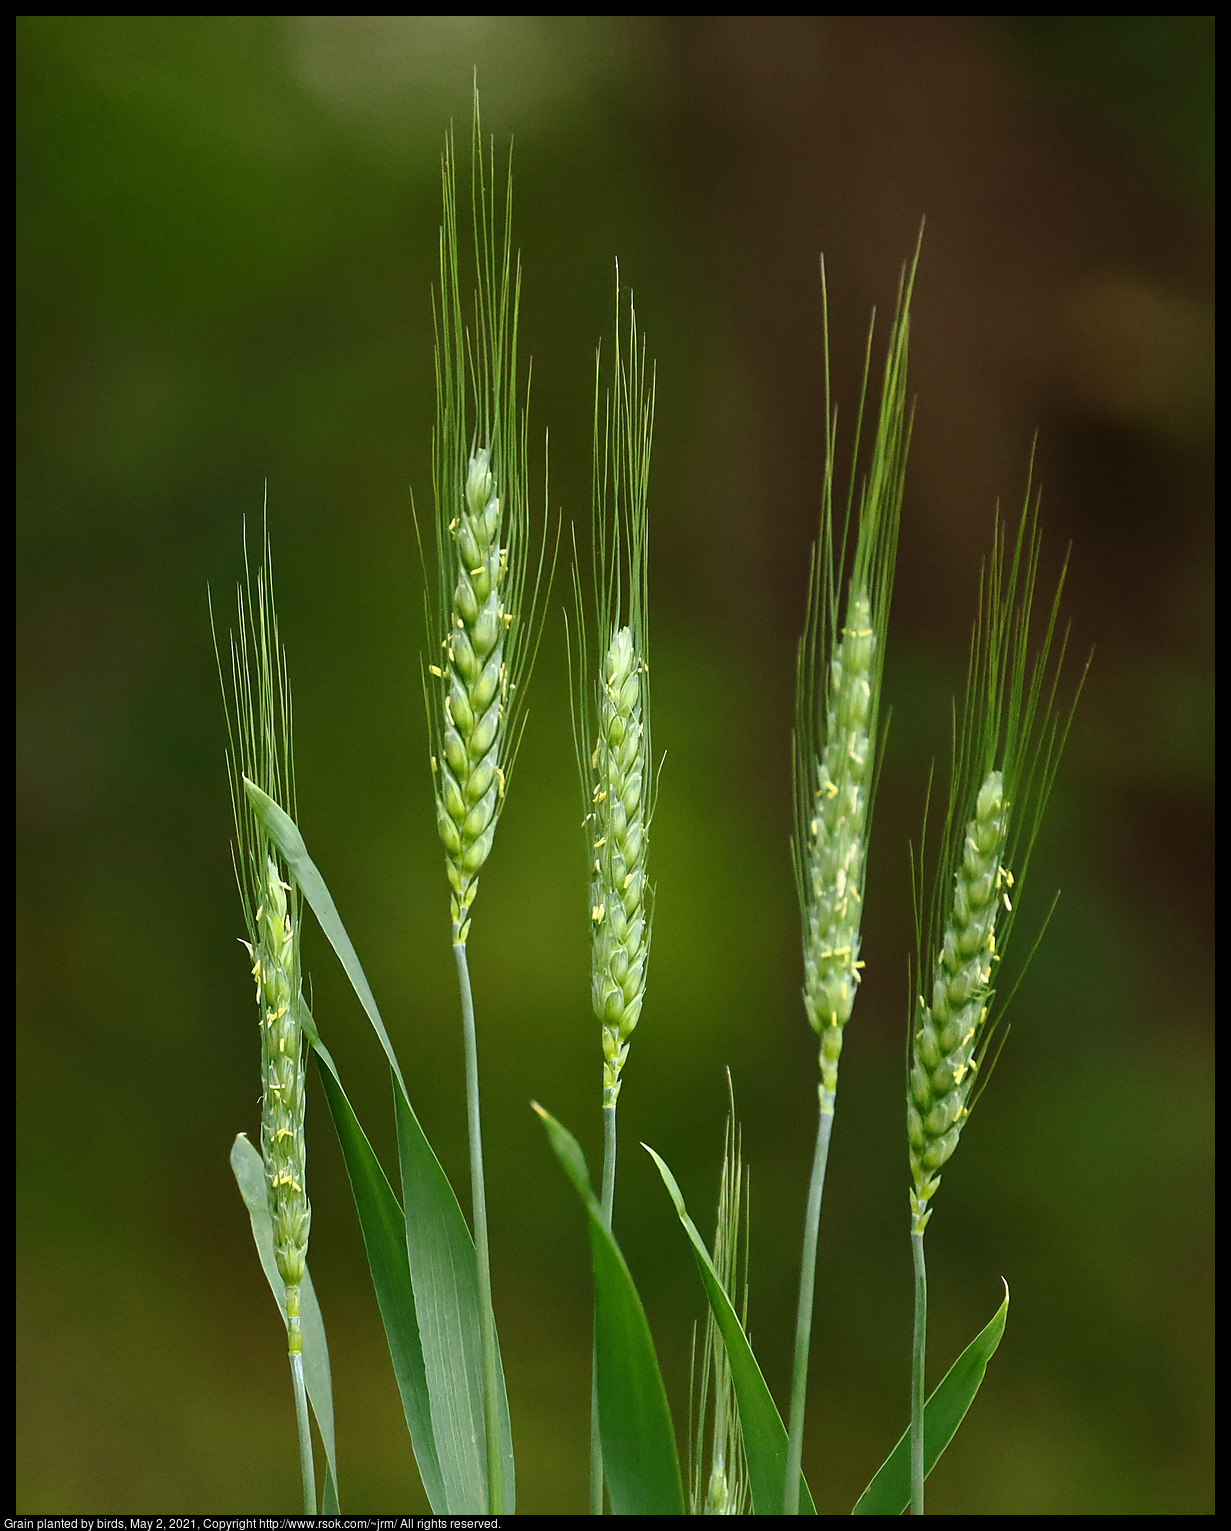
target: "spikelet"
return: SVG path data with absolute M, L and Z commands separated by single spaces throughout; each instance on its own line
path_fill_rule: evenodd
M 539 593 L 545 566 L 545 543 L 540 544 L 533 582 L 526 596 L 530 564 L 525 409 L 517 403 L 517 325 L 521 269 L 511 249 L 511 162 L 501 218 L 496 211 L 494 146 L 484 160 L 476 94 L 471 172 L 477 286 L 473 329 L 464 324 L 459 276 L 455 156 L 451 134 L 442 160 L 443 216 L 440 246 L 441 289 L 435 311 L 437 414 L 433 443 L 436 573 L 434 594 L 424 553 L 427 634 L 435 658 L 424 666 L 424 681 L 438 828 L 445 850 L 454 944 L 465 944 L 480 871 L 490 853 L 520 737 L 522 719 L 520 686 L 527 677 L 541 629 Z
M 1024 884 L 1032 849 L 1052 787 L 1085 672 L 1062 716 L 1055 704 L 1068 635 L 1061 637 L 1053 664 L 1052 653 L 1064 576 L 1063 569 L 1034 657 L 1030 658 L 1032 606 L 1040 551 L 1036 501 L 1032 509 L 1029 488 L 1011 554 L 999 514 L 994 525 L 992 553 L 982 572 L 960 731 L 956 729 L 946 818 L 927 918 L 916 885 L 916 971 L 920 979 L 908 1052 L 907 1120 L 912 1181 L 912 1231 L 922 1233 L 931 1215 L 929 1204 L 995 1060 L 988 1052 L 1011 995 L 998 1004 L 996 980 Z M 922 991 L 922 980 L 931 978 L 930 1001 Z
M 284 653 L 279 642 L 268 538 L 264 535 L 262 563 L 253 580 L 245 544 L 246 588 L 238 591 L 238 631 L 232 634 L 230 698 L 219 660 L 230 743 L 228 765 L 235 828 L 234 861 L 244 912 L 260 1021 L 262 1092 L 261 1144 L 277 1267 L 285 1284 L 289 1351 L 293 1357 L 301 1352 L 299 1297 L 306 1264 L 312 1210 L 306 1193 L 305 1072 L 301 1026 L 300 899 L 292 880 L 283 874 L 277 850 L 243 790 L 245 779 L 255 784 L 295 817 L 291 700 Z
M 881 682 L 910 425 L 906 410 L 906 375 L 913 268 L 902 279 L 884 368 L 878 422 L 867 476 L 862 484 L 843 626 L 838 628 L 839 594 L 845 563 L 859 445 L 857 429 L 852 456 L 852 475 L 841 539 L 835 543 L 833 497 L 836 415 L 829 405 L 827 314 L 826 319 L 826 462 L 822 489 L 821 536 L 813 551 L 807 620 L 798 648 L 794 750 L 796 813 L 792 850 L 801 914 L 805 979 L 803 995 L 807 1018 L 820 1039 L 820 1107 L 832 1115 L 845 1025 L 850 1018 L 861 973 L 860 931 L 874 785 Z M 873 336 L 869 331 L 863 390 L 866 397 Z
M 615 1106 L 632 1033 L 643 1009 L 651 929 L 650 895 L 645 876 L 652 802 L 647 605 L 647 542 L 648 476 L 654 405 L 653 373 L 647 381 L 644 338 L 639 339 L 630 301 L 627 356 L 621 354 L 617 281 L 617 332 L 612 387 L 600 412 L 600 360 L 596 365 L 594 496 L 594 607 L 602 656 L 597 683 L 591 682 L 588 661 L 587 617 L 576 557 L 574 567 L 580 673 L 574 680 L 574 732 L 586 808 L 585 829 L 591 870 L 589 895 L 592 944 L 592 1001 L 601 1028 L 604 1106 Z

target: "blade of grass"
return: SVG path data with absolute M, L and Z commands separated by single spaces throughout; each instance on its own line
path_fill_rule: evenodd
M 319 1072 L 348 1172 L 374 1286 L 415 1457 L 430 1506 L 436 1514 L 446 1513 L 449 1506 L 433 1428 L 430 1396 L 415 1307 L 403 1211 L 345 1093 L 327 1050 L 314 1038 Z
M 929 1474 L 954 1436 L 981 1385 L 988 1364 L 1004 1332 L 1010 1295 L 1006 1282 L 1003 1302 L 989 1323 L 964 1350 L 926 1402 L 924 1474 Z M 899 1515 L 905 1511 L 911 1501 L 911 1430 L 907 1428 L 856 1504 L 852 1514 Z
M 535 1103 L 553 1149 L 587 1211 L 595 1290 L 595 1335 L 600 1432 L 603 1468 L 613 1514 L 683 1515 L 684 1499 L 677 1452 L 665 1390 L 645 1312 L 621 1252 L 605 1222 L 602 1207 L 593 1190 L 580 1146 L 565 1128 Z
M 308 1396 L 326 1453 L 326 1474 L 322 1497 L 322 1513 L 338 1513 L 337 1472 L 331 1378 L 327 1345 L 322 1315 L 309 1274 L 305 1271 L 300 1297 L 303 1372 Z M 250 1219 L 254 1241 L 263 1270 L 285 1325 L 288 1321 L 285 1309 L 285 1284 L 277 1269 L 263 1160 L 255 1147 L 242 1132 L 231 1147 L 230 1164 Z
M 414 1114 L 394 1051 L 359 959 L 321 874 L 312 861 L 296 823 L 266 794 L 246 780 L 244 786 L 259 818 L 278 847 L 343 966 L 388 1058 L 393 1076 L 404 1197 L 407 1201 L 403 1240 L 409 1251 L 410 1274 L 437 1456 L 448 1512 L 481 1512 L 487 1508 L 487 1467 L 485 1446 L 476 1459 L 469 1440 L 458 1424 L 478 1409 L 478 1443 L 485 1443 L 481 1362 L 480 1322 L 473 1241 L 454 1193 Z M 514 1481 L 507 1395 L 497 1352 L 497 1394 L 505 1508 L 512 1514 Z M 313 1026 L 305 1021 L 305 1032 L 341 1088 L 335 1069 Z
M 488 1473 L 481 1336 L 479 1331 L 480 1291 L 473 1243 L 452 1188 L 405 1095 L 394 1082 L 395 1110 L 404 1199 L 406 1240 L 411 1252 L 416 1308 L 433 1409 L 433 1426 L 443 1465 L 457 1483 L 448 1496 L 451 1510 L 486 1509 Z M 515 1510 L 515 1482 L 510 1418 L 498 1341 L 495 1359 L 500 1458 L 506 1514 Z M 483 1489 L 482 1504 L 462 1504 L 461 1497 L 472 1495 L 475 1484 Z
M 681 1193 L 670 1169 L 654 1150 L 643 1144 L 655 1163 L 693 1247 L 705 1291 L 726 1347 L 740 1411 L 754 1515 L 783 1515 L 788 1434 L 737 1315 L 722 1284 L 706 1246 L 688 1213 Z M 815 1515 L 815 1508 L 808 1486 L 800 1473 L 800 1512 Z
M 360 962 L 323 879 L 308 853 L 300 831 L 293 820 L 274 800 L 245 777 L 243 785 L 255 812 L 287 862 L 341 963 L 380 1041 L 395 1077 L 405 1093 L 405 1085 L 397 1059 Z

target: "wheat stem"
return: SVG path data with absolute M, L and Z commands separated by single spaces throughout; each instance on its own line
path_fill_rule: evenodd
M 828 1110 L 822 1107 L 818 1115 L 818 1129 L 810 1182 L 804 1232 L 792 1383 L 784 1507 L 787 1514 L 798 1514 L 803 1439 L 815 1272 L 824 1181 L 833 1122 L 832 1101 Z
M 464 1030 L 468 1128 L 474 1233 L 478 1283 L 483 1381 L 483 1397 L 488 1477 L 488 1514 L 503 1513 L 503 1470 L 500 1446 L 499 1395 L 496 1335 L 492 1303 L 486 1203 L 481 1133 L 477 1041 L 473 1004 L 465 942 L 457 939 L 453 948 L 458 974 Z
M 301 1352 L 293 1352 L 289 1357 L 293 1383 L 300 1455 L 302 1485 L 305 1514 L 316 1515 L 317 1509 L 313 1455 L 307 1399 Z
M 924 1514 L 924 1434 L 927 1289 L 923 1229 L 916 1229 L 911 1234 L 915 1281 L 912 1362 L 911 1437 L 910 1447 L 911 1475 L 911 1514 Z
M 615 1181 L 617 1136 L 616 1131 L 616 1105 L 614 1101 L 603 1107 L 604 1145 L 601 1206 L 605 1224 L 610 1231 L 612 1224 Z M 596 1332 L 592 1372 L 590 1482 L 590 1514 L 603 1514 L 603 1481 L 601 1443 L 599 1427 L 597 1381 L 597 1336 Z

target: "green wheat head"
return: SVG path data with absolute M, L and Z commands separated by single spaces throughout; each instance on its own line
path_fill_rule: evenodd
M 910 426 L 906 408 L 906 378 L 913 268 L 902 279 L 884 367 L 879 411 L 868 471 L 860 486 L 855 544 L 846 586 L 844 619 L 839 626 L 841 582 L 846 565 L 863 412 L 871 361 L 870 329 L 841 538 L 835 537 L 833 500 L 837 418 L 829 399 L 827 304 L 825 315 L 826 393 L 826 446 L 819 541 L 814 545 L 805 629 L 798 646 L 794 748 L 795 822 L 792 850 L 801 915 L 805 978 L 803 997 L 808 1020 L 820 1038 L 820 1109 L 832 1113 L 845 1024 L 850 1018 L 860 977 L 860 927 L 875 779 L 882 675 Z
M 230 637 L 231 681 L 229 692 L 218 658 L 229 734 L 228 772 L 235 829 L 233 856 L 243 908 L 260 1019 L 262 1096 L 261 1141 L 277 1267 L 285 1284 L 290 1354 L 300 1352 L 299 1295 L 306 1265 L 311 1209 L 306 1193 L 305 1074 L 301 1028 L 300 895 L 243 788 L 251 781 L 294 817 L 295 807 L 291 698 L 284 654 L 279 638 L 267 533 L 262 542 L 262 562 L 253 579 L 245 536 L 245 587 L 239 588 L 237 630 Z
M 1040 550 L 1037 511 L 1028 492 L 1013 544 L 998 513 L 991 554 L 981 573 L 979 603 L 972 633 L 964 707 L 959 727 L 956 716 L 950 786 L 939 856 L 926 913 L 916 884 L 916 994 L 908 1060 L 907 1115 L 912 1185 L 913 1230 L 922 1233 L 931 1215 L 929 1204 L 994 1063 L 987 1055 L 1013 991 L 1000 1002 L 996 980 L 1026 880 L 1031 853 L 1052 787 L 1085 672 L 1079 680 L 1067 709 L 1057 709 L 1057 693 L 1068 633 L 1056 643 L 1058 610 L 1066 572 L 1062 571 L 1032 659 L 1031 618 Z M 930 999 L 922 986 L 930 977 Z
M 531 565 L 526 460 L 526 410 L 517 400 L 517 332 L 521 264 L 511 249 L 512 160 L 507 171 L 502 215 L 497 216 L 495 146 L 484 156 L 476 95 L 471 161 L 471 188 L 477 285 L 472 328 L 464 322 L 459 272 L 455 151 L 451 132 L 442 158 L 443 218 L 440 241 L 440 290 L 435 308 L 437 417 L 433 445 L 437 588 L 424 578 L 428 640 L 436 658 L 427 664 L 424 682 L 439 833 L 445 847 L 455 945 L 466 943 L 479 872 L 490 853 L 524 720 L 519 688 L 527 677 L 537 642 L 534 614 L 545 561 L 542 544 L 528 599 L 527 576 Z
M 590 911 L 593 1007 L 601 1027 L 604 1066 L 604 1106 L 615 1106 L 631 1037 L 643 1007 L 651 930 L 650 892 L 645 877 L 653 792 L 652 788 L 647 607 L 648 481 L 654 410 L 654 375 L 647 376 L 644 338 L 638 336 L 633 305 L 629 304 L 627 352 L 621 352 L 618 286 L 616 340 L 611 386 L 605 395 L 601 389 L 601 354 L 596 359 L 592 517 L 594 543 L 593 606 L 600 657 L 597 680 L 591 680 L 587 613 L 575 556 L 574 573 L 580 668 L 575 682 L 574 735 L 586 807 L 585 828 L 590 870 Z

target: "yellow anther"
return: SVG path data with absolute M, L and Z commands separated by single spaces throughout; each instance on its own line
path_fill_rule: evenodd
M 605 916 L 605 907 L 602 905 L 595 905 L 592 909 L 592 920 L 597 924 L 601 924 Z
M 600 849 L 606 842 L 607 838 L 605 835 L 596 841 L 594 846 L 595 850 Z
M 820 790 L 825 793 L 825 795 L 831 799 L 838 795 L 838 787 L 832 781 L 827 779 L 823 782 Z
M 494 765 L 493 770 L 498 782 L 498 796 L 502 799 L 505 793 L 506 781 L 505 776 L 500 767 Z
M 622 889 L 626 890 L 633 879 L 633 875 L 630 871 L 625 877 L 622 884 Z
M 469 571 L 472 578 L 475 577 L 484 572 L 484 566 L 481 565 Z

